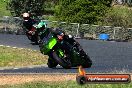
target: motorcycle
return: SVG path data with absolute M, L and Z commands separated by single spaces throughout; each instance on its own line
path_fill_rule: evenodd
M 37 24 L 34 24 L 32 28 L 33 31 L 26 31 L 26 35 L 30 41 L 34 43 L 35 44 L 39 44 L 39 42 L 41 39 L 41 32 L 44 30 L 40 30 L 36 28 Z
M 39 36 L 35 33 L 32 33 L 26 32 L 26 35 L 30 41 L 36 44 L 38 44 L 38 41 L 37 36 Z
M 57 66 L 58 64 L 64 68 L 68 69 L 68 68 L 80 66 L 80 65 L 84 67 L 84 68 L 88 68 L 91 67 L 92 63 L 91 59 L 90 58 L 84 51 L 81 47 L 79 43 L 76 41 L 73 42 L 72 40 L 75 40 L 67 35 L 66 34 L 64 39 L 60 41 L 53 33 L 49 33 L 48 36 L 47 36 L 42 39 L 42 44 L 41 42 L 40 49 L 41 53 L 42 53 L 49 56 L 48 62 L 47 64 L 49 68 L 52 68 Z M 72 42 L 72 43 L 68 41 L 66 40 L 71 40 Z M 79 47 L 81 48 L 78 48 Z

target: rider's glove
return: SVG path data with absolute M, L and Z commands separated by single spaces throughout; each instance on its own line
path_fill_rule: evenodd
M 57 35 L 57 36 L 59 40 L 63 40 L 63 36 L 61 35 Z
M 30 31 L 27 33 L 34 35 L 36 33 L 34 31 Z
M 64 34 L 65 33 L 62 33 L 58 35 L 57 36 L 59 40 L 63 40 Z

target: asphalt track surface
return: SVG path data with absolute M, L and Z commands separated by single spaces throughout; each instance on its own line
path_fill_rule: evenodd
M 90 68 L 84 69 L 89 73 L 114 73 L 112 72 L 121 73 L 127 73 L 132 72 L 132 42 L 119 42 L 107 41 L 93 40 L 77 39 L 78 42 L 82 45 L 83 49 L 87 52 L 91 59 L 92 59 L 93 63 L 92 67 Z M 0 69 L 0 73 L 74 73 L 78 72 L 77 68 L 68 69 L 64 69 L 60 66 L 56 66 L 58 67 L 53 69 L 47 67 L 47 65 L 41 65 L 39 66 L 34 66 L 19 68 L 4 69 Z M 25 35 L 18 35 L 4 34 L 0 34 L 0 45 L 12 46 L 13 47 L 28 48 L 34 50 L 39 50 L 39 49 L 38 45 L 34 45 L 30 44 L 30 42 Z

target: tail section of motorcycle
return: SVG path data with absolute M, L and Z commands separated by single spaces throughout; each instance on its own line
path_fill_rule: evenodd
M 87 68 L 91 67 L 92 63 L 92 61 L 88 55 L 87 56 L 87 52 L 86 54 L 80 45 L 77 41 L 74 41 L 71 45 L 70 43 L 66 41 L 65 43 L 64 41 L 64 46 L 66 46 L 65 50 L 66 48 L 67 50 L 67 51 L 70 56 L 72 67 L 76 67 L 81 65 L 85 68 Z

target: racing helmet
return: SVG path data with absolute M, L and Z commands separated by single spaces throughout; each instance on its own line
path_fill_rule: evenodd
M 28 21 L 30 17 L 29 13 L 23 13 L 23 16 L 22 14 L 24 21 Z

